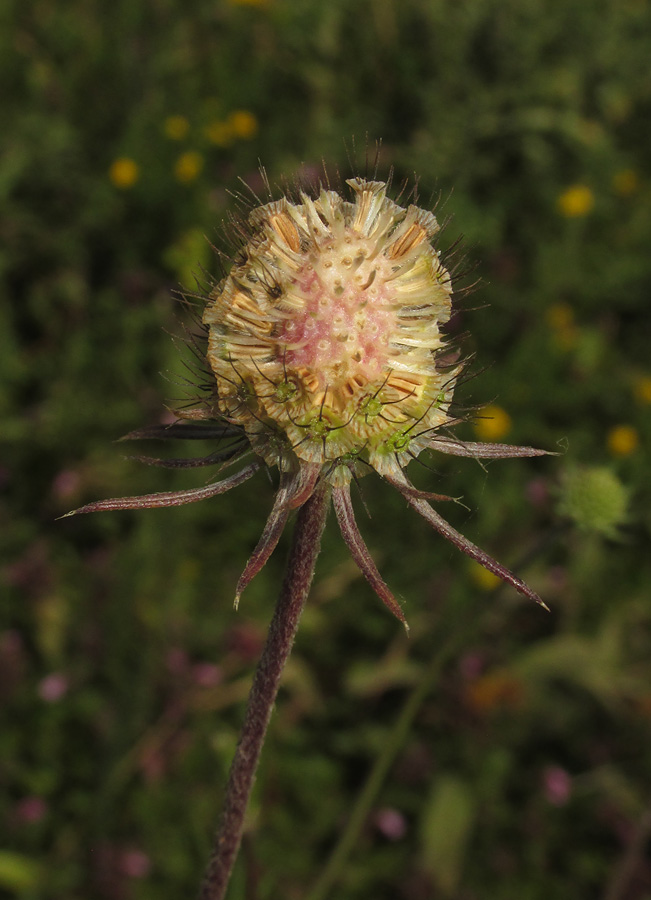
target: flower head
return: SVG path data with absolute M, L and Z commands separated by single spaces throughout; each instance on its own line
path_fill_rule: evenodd
M 208 360 L 217 382 L 216 404 L 218 413 L 231 423 L 243 428 L 257 453 L 269 464 L 287 470 L 302 464 L 318 465 L 327 479 L 337 486 L 349 482 L 359 461 L 383 474 L 399 469 L 430 442 L 433 432 L 448 422 L 448 411 L 457 372 L 438 363 L 444 344 L 441 328 L 451 314 L 451 280 L 430 240 L 439 228 L 434 216 L 412 205 L 407 211 L 387 198 L 385 183 L 350 180 L 355 202 L 346 202 L 337 192 L 322 190 L 316 201 L 303 194 L 297 204 L 284 199 L 256 209 L 250 218 L 253 232 L 226 280 L 212 292 L 203 319 L 208 328 Z
M 185 184 L 194 181 L 202 171 L 204 164 L 203 156 L 199 152 L 193 151 L 187 151 L 179 156 L 174 167 L 174 172 L 176 179 L 180 182 Z
M 629 456 L 637 450 L 640 442 L 639 435 L 636 429 L 629 425 L 621 424 L 613 427 L 608 433 L 607 438 L 607 444 L 609 452 L 614 456 L 621 457 Z
M 490 404 L 479 411 L 474 427 L 477 434 L 480 438 L 487 440 L 494 440 L 502 438 L 508 433 L 511 428 L 512 423 L 511 418 L 507 412 L 502 408 L 494 404 Z
M 558 209 L 562 216 L 569 218 L 576 218 L 583 217 L 590 213 L 593 209 L 595 200 L 593 192 L 589 186 L 582 184 L 576 184 L 569 187 L 558 196 L 557 203 Z
M 137 182 L 140 175 L 140 167 L 133 159 L 126 157 L 121 157 L 113 161 L 109 169 L 109 177 L 114 186 L 121 189 L 129 189 Z
M 220 494 L 254 474 L 263 464 L 279 470 L 279 487 L 267 524 L 238 584 L 237 598 L 270 556 L 292 510 L 302 505 L 324 481 L 330 490 L 339 527 L 356 563 L 385 604 L 404 622 L 403 611 L 378 572 L 356 525 L 350 490 L 351 481 L 373 470 L 400 491 L 407 501 L 431 526 L 482 566 L 541 604 L 540 598 L 521 580 L 457 532 L 428 502 L 451 499 L 417 490 L 405 474 L 408 463 L 427 449 L 472 458 L 499 458 L 540 455 L 545 452 L 527 447 L 459 441 L 449 431 L 459 419 L 449 411 L 461 366 L 448 348 L 443 328 L 451 315 L 452 279 L 432 241 L 440 228 L 433 213 L 413 205 L 403 207 L 387 197 L 388 184 L 357 178 L 349 180 L 350 199 L 323 186 L 314 197 L 304 192 L 256 207 L 237 229 L 242 240 L 227 276 L 210 292 L 203 314 L 212 387 L 202 407 L 178 415 L 195 421 L 134 432 L 128 438 L 214 437 L 227 443 L 203 460 L 174 460 L 173 465 L 231 464 L 252 451 L 255 459 L 236 474 L 200 489 L 93 503 L 77 511 L 171 505 Z
M 228 118 L 228 123 L 234 135 L 239 138 L 244 139 L 250 139 L 254 137 L 258 130 L 258 121 L 254 114 L 248 110 L 243 109 L 233 111 Z

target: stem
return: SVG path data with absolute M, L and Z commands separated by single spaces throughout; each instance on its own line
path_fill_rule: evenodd
M 458 634 L 446 642 L 432 659 L 423 676 L 410 695 L 372 768 L 366 781 L 354 805 L 348 822 L 335 847 L 325 868 L 307 896 L 307 900 L 324 900 L 341 877 L 345 865 L 358 839 L 373 804 L 417 714 L 425 699 L 433 687 L 443 667 L 463 643 Z
M 256 769 L 285 663 L 291 651 L 301 615 L 313 579 L 314 571 L 330 501 L 330 487 L 322 483 L 300 509 L 294 531 L 285 578 L 269 629 L 266 643 L 255 673 L 239 741 L 231 766 L 222 815 L 216 837 L 212 856 L 200 892 L 200 900 L 223 900 L 241 841 L 245 814 L 254 781 Z

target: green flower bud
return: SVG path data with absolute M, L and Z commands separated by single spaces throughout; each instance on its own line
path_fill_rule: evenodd
M 617 528 L 626 522 L 629 492 L 612 470 L 606 467 L 577 467 L 567 470 L 562 481 L 559 502 L 559 512 L 573 520 L 579 528 L 609 537 L 616 536 Z

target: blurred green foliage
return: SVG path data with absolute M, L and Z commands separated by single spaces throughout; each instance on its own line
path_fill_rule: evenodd
M 465 235 L 465 285 L 482 278 L 476 290 L 460 297 L 454 332 L 475 360 L 457 398 L 472 411 L 496 403 L 501 414 L 475 425 L 501 439 L 563 451 L 558 458 L 497 463 L 487 472 L 469 460 L 432 459 L 412 473 L 421 487 L 463 497 L 472 511 L 448 510 L 453 524 L 526 577 L 553 608 L 549 616 L 495 585 L 408 513 L 403 500 L 369 477 L 361 486 L 373 518 L 360 522 L 387 580 L 403 596 L 413 635 L 408 641 L 360 579 L 334 528 L 327 532 L 315 587 L 276 708 L 231 900 L 309 899 L 373 763 L 395 734 L 400 712 L 450 638 L 457 648 L 414 712 L 330 896 L 340 899 L 650 900 L 651 866 L 643 852 L 649 836 L 651 690 L 650 417 L 651 70 L 648 61 L 651 8 L 645 0 L 439 0 L 248 0 L 6 1 L 0 6 L 0 72 L 3 148 L 0 164 L 0 554 L 0 699 L 0 895 L 35 900 L 143 900 L 189 896 L 202 872 L 252 672 L 282 573 L 286 539 L 233 613 L 234 586 L 271 506 L 274 476 L 259 475 L 234 494 L 191 507 L 53 521 L 69 509 L 95 498 L 200 485 L 202 475 L 147 469 L 125 459 L 113 440 L 193 394 L 192 357 L 166 333 L 183 334 L 184 314 L 172 294 L 220 272 L 209 242 L 226 247 L 219 224 L 237 204 L 230 192 L 260 191 L 259 159 L 273 184 L 296 173 L 313 180 L 322 169 L 348 177 L 383 138 L 379 175 L 393 167 L 396 184 L 418 172 L 422 204 L 438 196 L 446 246 Z M 576 472 L 600 472 L 593 485 L 615 486 L 621 501 L 607 528 L 589 526 L 600 498 L 576 488 Z

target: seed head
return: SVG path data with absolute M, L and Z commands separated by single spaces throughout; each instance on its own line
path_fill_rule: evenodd
M 406 465 L 426 449 L 463 457 L 495 459 L 544 455 L 545 451 L 496 443 L 467 442 L 454 438 L 450 427 L 460 421 L 449 412 L 461 365 L 452 361 L 441 330 L 451 315 L 452 280 L 432 242 L 439 228 L 434 214 L 410 204 L 406 209 L 387 197 L 387 184 L 355 177 L 348 181 L 352 201 L 325 187 L 314 198 L 302 192 L 296 199 L 283 198 L 258 207 L 249 214 L 243 241 L 227 275 L 210 293 L 203 314 L 210 378 L 209 396 L 201 408 L 179 412 L 180 423 L 136 430 L 127 439 L 216 439 L 218 449 L 204 458 L 162 460 L 139 456 L 144 463 L 180 468 L 234 464 L 253 452 L 255 458 L 230 476 L 202 488 L 93 502 L 74 512 L 169 506 L 215 497 L 253 476 L 264 464 L 279 469 L 279 485 L 266 525 L 238 583 L 235 601 L 269 558 L 293 509 L 302 506 L 325 480 L 342 535 L 357 565 L 382 601 L 404 623 L 403 611 L 378 571 L 357 526 L 350 491 L 350 480 L 375 469 L 436 531 L 485 568 L 543 606 L 543 602 L 527 584 L 455 530 L 430 503 L 452 498 L 415 489 L 406 475 Z
M 322 189 L 315 200 L 302 193 L 298 202 L 282 199 L 256 209 L 250 217 L 252 234 L 227 278 L 211 294 L 203 319 L 208 329 L 208 360 L 216 378 L 218 411 L 227 421 L 244 429 L 258 455 L 286 472 L 303 463 L 317 464 L 335 487 L 347 483 L 360 461 L 384 474 L 406 463 L 429 443 L 433 432 L 446 424 L 458 367 L 451 371 L 439 364 L 444 343 L 440 328 L 451 317 L 451 278 L 430 241 L 440 228 L 434 215 L 413 205 L 405 209 L 386 197 L 387 184 L 355 178 L 348 181 L 354 202 L 347 202 L 335 191 Z

